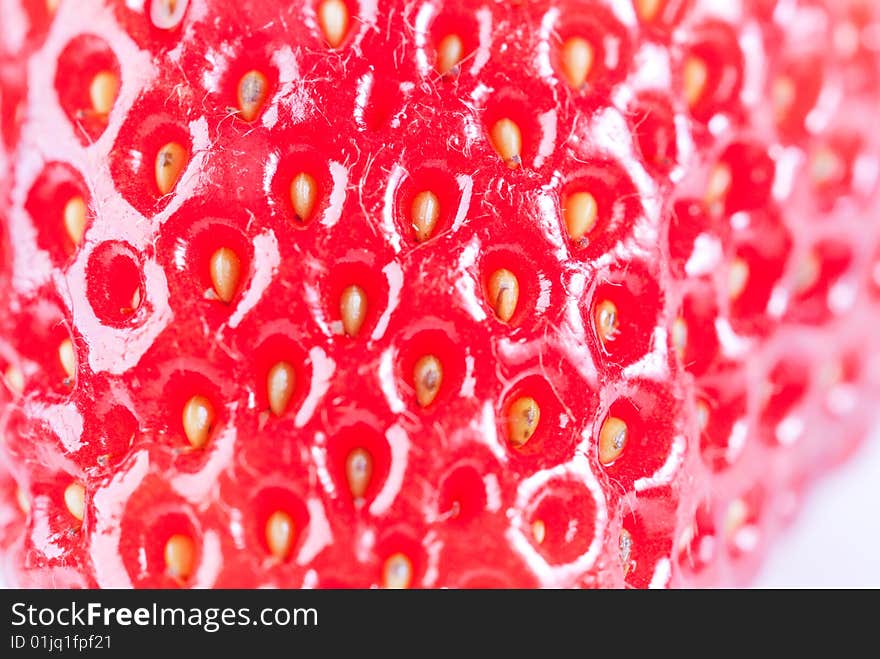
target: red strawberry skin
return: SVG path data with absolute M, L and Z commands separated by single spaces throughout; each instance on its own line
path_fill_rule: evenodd
M 879 10 L 868 0 L 457 1 L 178 3 L 172 13 L 164 2 L 13 0 L 0 8 L 0 428 L 0 553 L 6 581 L 23 586 L 140 587 L 660 587 L 746 584 L 813 479 L 850 454 L 874 423 L 880 375 L 875 324 L 880 316 L 880 234 L 877 191 L 880 137 L 869 120 L 880 106 Z M 413 210 L 426 190 L 439 210 L 421 241 Z M 577 193 L 590 193 L 595 211 L 587 231 L 572 230 Z M 449 71 L 441 62 L 449 34 L 462 46 Z M 510 271 L 518 290 L 495 290 L 497 271 Z M 498 138 L 499 123 L 518 128 L 520 145 Z M 589 58 L 582 81 L 567 51 Z

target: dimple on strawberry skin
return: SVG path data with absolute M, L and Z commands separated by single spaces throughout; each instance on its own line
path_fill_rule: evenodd
M 78 587 L 663 587 L 746 585 L 813 479 L 850 455 L 874 424 L 880 391 L 880 198 L 880 135 L 871 121 L 880 105 L 880 7 L 870 0 L 387 0 L 212 2 L 205 0 L 10 0 L 0 10 L 0 566 L 11 585 Z

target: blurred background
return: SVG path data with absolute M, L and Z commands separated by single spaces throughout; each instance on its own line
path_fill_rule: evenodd
M 849 461 L 818 482 L 809 494 L 804 507 L 787 534 L 778 540 L 755 584 L 759 587 L 853 587 L 880 588 L 880 515 L 876 512 L 880 501 L 880 430 Z

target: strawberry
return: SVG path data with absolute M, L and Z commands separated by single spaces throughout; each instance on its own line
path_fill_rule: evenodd
M 880 12 L 870 0 L 758 0 L 724 3 L 696 0 L 482 0 L 253 2 L 13 0 L 2 4 L 0 79 L 0 374 L 0 547 L 8 580 L 26 586 L 406 587 L 659 586 L 743 584 L 814 478 L 853 451 L 873 422 L 878 401 L 877 320 L 880 307 L 879 136 L 868 121 L 880 101 L 877 43 Z

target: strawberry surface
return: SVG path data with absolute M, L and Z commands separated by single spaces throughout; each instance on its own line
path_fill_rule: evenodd
M 745 584 L 815 477 L 849 454 L 874 423 L 880 377 L 875 324 L 880 316 L 879 134 L 870 122 L 880 104 L 880 11 L 871 0 L 525 0 L 221 2 L 202 0 L 10 0 L 0 5 L 0 420 L 0 551 L 7 580 L 22 586 L 117 587 L 648 587 Z

